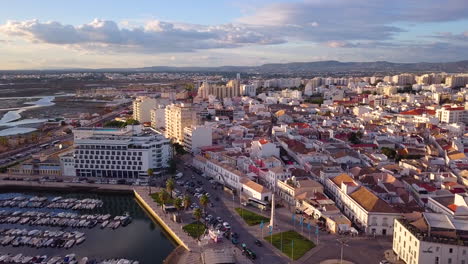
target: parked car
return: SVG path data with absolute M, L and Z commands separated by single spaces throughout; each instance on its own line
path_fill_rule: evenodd
M 237 238 L 234 237 L 233 236 L 231 240 L 232 244 L 237 245 L 239 242 Z
M 247 248 L 245 251 L 245 253 L 247 256 L 248 257 L 253 260 L 256 259 L 256 254 L 251 250 Z
M 223 223 L 222 218 L 220 217 L 216 217 L 216 219 L 220 224 Z
M 229 223 L 228 222 L 224 222 L 223 225 L 226 229 L 230 229 L 231 227 Z
M 238 233 L 232 232 L 231 235 L 232 237 L 238 239 L 239 237 Z

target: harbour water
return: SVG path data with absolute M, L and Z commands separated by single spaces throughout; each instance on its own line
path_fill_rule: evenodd
M 77 213 L 81 215 L 86 214 L 109 214 L 113 217 L 127 213 L 131 216 L 132 222 L 126 226 L 115 229 L 107 228 L 101 229 L 99 225 L 93 228 L 60 227 L 48 226 L 34 226 L 15 224 L 0 224 L 0 229 L 11 228 L 49 230 L 56 231 L 60 230 L 66 232 L 77 231 L 85 233 L 86 239 L 82 244 L 76 245 L 69 249 L 47 247 L 43 248 L 3 246 L 0 246 L 0 254 L 4 254 L 8 253 L 15 254 L 21 253 L 29 256 L 46 255 L 49 257 L 58 256 L 64 256 L 68 254 L 73 253 L 80 257 L 87 257 L 90 259 L 102 260 L 112 258 L 123 258 L 140 261 L 138 263 L 162 263 L 163 261 L 177 245 L 173 242 L 159 225 L 155 224 L 134 199 L 132 195 L 126 195 L 82 193 L 25 192 L 21 193 L 1 192 L 0 199 L 21 196 L 31 197 L 36 196 L 44 196 L 50 199 L 56 197 L 84 199 L 86 198 L 99 199 L 103 201 L 103 206 L 92 210 L 82 210 L 35 208 L 9 208 L 11 207 L 0 208 L 0 210 L 17 211 L 68 212 Z

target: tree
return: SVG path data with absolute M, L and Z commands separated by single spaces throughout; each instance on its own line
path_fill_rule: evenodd
M 352 143 L 353 144 L 359 144 L 361 141 L 359 136 L 360 135 L 354 132 L 352 132 L 348 137 L 348 141 Z
M 175 186 L 174 180 L 171 178 L 169 178 L 166 182 L 166 188 L 167 192 L 169 192 L 171 199 L 172 197 L 172 191 L 174 190 Z
M 187 210 L 191 204 L 191 200 L 190 196 L 186 195 L 185 194 L 183 201 L 183 206 L 185 210 Z
M 178 213 L 179 213 L 182 208 L 183 204 L 182 206 L 182 199 L 178 198 L 177 197 L 174 201 L 174 206 L 176 209 Z
M 129 119 L 124 123 L 127 125 L 138 125 L 140 124 L 139 121 L 138 121 L 134 119 Z
M 169 163 L 168 161 L 169 165 L 168 172 L 171 174 L 175 173 L 177 170 L 177 166 L 176 166 L 177 164 L 175 160 L 174 159 L 173 157 L 170 161 L 169 159 Z
M 200 220 L 202 216 L 202 212 L 200 208 L 196 208 L 193 213 L 193 215 L 195 218 L 197 222 L 197 231 L 198 231 L 199 231 L 200 225 Z M 196 238 L 199 239 L 199 237 Z M 196 232 L 198 233 L 199 233 L 199 232 Z
M 161 202 L 161 206 L 162 206 L 168 201 L 169 195 L 166 190 L 162 190 L 158 193 L 159 199 Z
M 126 123 L 121 121 L 113 120 L 107 122 L 102 126 L 107 127 L 115 127 L 120 128 L 125 127 Z
M 148 176 L 151 178 L 153 176 L 154 172 L 155 171 L 151 168 L 150 167 L 147 171 Z
M 383 154 L 387 156 L 390 159 L 395 159 L 397 153 L 396 150 L 389 148 L 385 147 L 384 146 L 381 150 Z
M 9 143 L 8 142 L 8 138 L 6 137 L 2 137 L 4 136 L 0 137 L 0 145 L 7 147 L 8 147 Z
M 200 203 L 203 207 L 205 214 L 206 212 L 206 206 L 208 205 L 209 201 L 209 197 L 205 194 L 203 194 L 200 198 Z

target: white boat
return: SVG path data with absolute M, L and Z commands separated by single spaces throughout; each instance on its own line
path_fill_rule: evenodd
M 84 243 L 85 237 L 81 237 L 77 239 L 75 244 L 78 245 L 82 243 L 83 241 Z
M 101 225 L 101 229 L 105 228 L 109 223 L 109 221 L 108 220 L 104 221 Z

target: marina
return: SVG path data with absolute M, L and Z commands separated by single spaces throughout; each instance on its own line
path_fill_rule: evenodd
M 166 257 L 175 247 L 175 243 L 169 239 L 164 230 L 152 221 L 139 206 L 131 195 L 122 194 L 66 193 L 57 192 L 11 193 L 0 193 L 0 240 L 0 263 L 89 263 L 124 264 L 147 263 L 162 263 Z M 64 258 L 69 255 L 73 255 L 73 260 Z
M 28 256 L 20 253 L 15 255 L 9 254 L 0 254 L 0 263 L 11 264 L 9 263 L 36 264 L 139 264 L 139 262 L 134 260 L 124 259 L 108 259 L 102 260 L 90 259 L 87 257 L 83 257 L 79 261 L 75 253 L 69 254 L 64 257 L 56 256 L 50 258 L 46 255 Z
M 36 211 L 12 211 L 0 210 L 0 224 L 13 224 L 37 226 L 53 226 L 62 227 L 85 228 L 92 228 L 101 223 L 101 228 L 108 227 L 115 229 L 119 227 L 128 225 L 133 219 L 127 214 L 120 216 L 116 216 L 111 219 L 111 215 L 109 214 L 104 215 L 94 214 L 93 215 L 87 214 L 80 215 L 75 213 L 57 212 L 49 212 L 51 213 Z
M 95 199 L 79 199 L 71 198 L 65 199 L 60 196 L 49 199 L 45 197 L 36 196 L 28 198 L 23 196 L 18 196 L 14 197 L 5 198 L 0 200 L 0 207 L 4 207 L 31 208 L 38 208 L 61 209 L 84 210 L 92 210 L 97 208 L 102 207 L 102 201 Z

